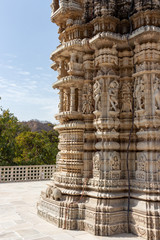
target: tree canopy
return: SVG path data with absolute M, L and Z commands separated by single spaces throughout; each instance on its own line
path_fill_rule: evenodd
M 45 131 L 43 130 L 39 132 L 31 132 L 30 128 L 26 125 L 20 123 L 16 117 L 8 110 L 3 110 L 1 107 L 0 120 L 0 166 L 9 165 L 25 165 L 54 164 L 56 160 L 56 155 L 58 152 L 58 134 L 55 130 Z

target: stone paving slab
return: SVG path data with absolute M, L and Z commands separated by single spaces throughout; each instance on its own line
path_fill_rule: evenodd
M 110 237 L 104 237 L 94 236 L 86 232 L 82 231 L 72 231 L 60 229 L 37 216 L 36 206 L 42 190 L 46 189 L 46 186 L 49 181 L 41 181 L 39 182 L 32 182 L 10 183 L 1 183 L 0 186 L 0 240 L 123 240 L 138 240 L 142 239 L 137 237 L 130 234 L 123 234 Z

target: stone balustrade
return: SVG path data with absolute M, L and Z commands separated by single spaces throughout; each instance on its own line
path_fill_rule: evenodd
M 27 181 L 31 181 L 46 180 L 51 179 L 55 170 L 55 165 L 29 165 L 27 166 L 0 166 L 0 183 L 9 182 L 14 182 Z

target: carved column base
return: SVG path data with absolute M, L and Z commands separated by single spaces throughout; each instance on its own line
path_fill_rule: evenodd
M 69 230 L 84 230 L 84 218 L 85 214 L 84 205 L 83 203 L 78 203 L 79 198 L 80 200 L 80 195 L 71 193 L 71 195 L 67 194 L 67 195 L 63 194 L 63 199 L 60 201 L 53 200 L 52 198 L 48 198 L 47 199 L 45 191 L 41 193 L 41 198 L 38 204 L 37 205 L 37 209 L 38 215 L 46 220 L 51 223 L 56 225 L 58 227 Z
M 53 200 L 53 197 L 48 198 L 45 192 L 41 192 L 41 199 L 37 205 L 38 215 L 46 220 L 51 223 L 56 225 L 58 227 L 69 230 L 84 230 L 92 234 L 102 236 L 108 236 L 127 232 L 127 213 L 124 209 L 124 201 L 122 196 L 114 198 L 101 197 L 97 195 L 97 197 L 87 197 L 87 191 L 82 192 L 84 193 L 79 194 L 75 192 L 70 193 L 62 194 L 62 199 L 59 201 Z M 98 194 L 97 192 L 93 195 Z
M 132 208 L 132 212 L 130 214 L 130 229 L 132 233 L 138 235 L 138 236 L 148 240 L 159 240 L 160 238 L 160 220 L 158 212 L 160 208 L 160 203 L 158 202 L 143 201 L 137 200 L 136 201 L 135 199 L 131 201 Z

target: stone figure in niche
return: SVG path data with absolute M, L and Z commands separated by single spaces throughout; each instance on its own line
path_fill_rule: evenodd
M 64 111 L 69 111 L 69 105 L 70 107 L 69 98 L 69 92 L 66 90 L 64 90 L 63 103 L 63 107 Z
M 66 61 L 64 61 L 64 68 L 66 71 L 66 73 L 69 69 L 68 62 Z
M 95 110 L 100 111 L 101 109 L 101 96 L 102 88 L 100 83 L 101 82 L 97 80 L 94 85 L 93 87 L 94 89 L 94 94 L 95 106 Z
M 68 72 L 68 63 L 66 61 L 62 60 L 60 61 L 59 61 L 58 65 L 58 69 L 57 70 L 59 75 L 59 79 L 60 78 L 64 77 L 68 75 L 67 70 Z
M 147 161 L 145 154 L 143 153 L 138 153 L 137 156 L 137 160 L 138 158 L 137 163 L 136 178 L 137 179 L 144 181 L 146 178 L 146 159 Z
M 144 108 L 144 99 L 145 101 L 144 94 L 144 80 L 140 78 L 138 78 L 137 81 L 137 83 L 135 87 L 135 91 L 136 103 L 136 110 L 143 110 Z
M 83 94 L 82 99 L 82 111 L 84 114 L 88 112 L 88 106 L 87 95 L 85 94 Z
M 160 154 L 157 159 L 159 160 L 157 160 L 158 164 L 158 170 L 160 173 Z
M 111 170 L 116 171 L 116 170 L 120 170 L 120 157 L 119 153 L 114 151 L 113 153 L 110 153 L 109 159 Z
M 70 62 L 68 64 L 68 73 L 72 72 L 73 70 L 77 70 L 75 69 L 77 65 L 76 64 L 78 60 L 77 59 L 77 54 L 73 52 L 72 51 L 70 58 Z
M 93 113 L 94 108 L 92 95 L 88 95 L 88 113 Z
M 117 106 L 118 108 L 118 97 L 119 83 L 115 80 L 111 82 L 109 86 L 109 97 L 110 109 L 108 110 L 112 111 L 116 111 L 118 110 Z
M 127 82 L 123 84 L 122 89 L 122 106 L 121 111 L 124 112 L 132 112 L 132 103 L 131 90 L 131 86 L 129 82 Z
M 75 64 L 77 61 L 77 57 L 76 53 L 73 52 L 71 53 L 70 62 L 74 62 Z
M 146 156 L 143 154 L 138 154 L 137 168 L 138 171 L 145 171 L 146 160 Z
M 128 96 L 127 94 L 123 96 L 122 101 L 123 101 L 122 104 L 122 112 L 132 112 L 132 106 L 131 97 L 128 93 Z
M 89 114 L 93 113 L 94 108 L 93 103 L 93 99 L 92 94 L 93 96 L 92 91 L 93 93 L 92 86 L 90 83 L 89 85 L 85 86 L 83 91 L 82 102 L 82 112 L 85 114 Z
M 100 163 L 101 157 L 99 152 L 96 152 L 93 157 L 93 169 L 95 170 L 99 170 L 100 168 Z
M 154 86 L 154 92 L 155 104 L 155 108 L 159 110 L 160 108 L 160 79 L 157 77 L 155 77 Z

